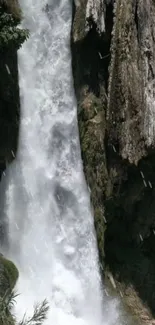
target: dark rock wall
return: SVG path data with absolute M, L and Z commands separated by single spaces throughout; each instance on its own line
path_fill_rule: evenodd
M 18 141 L 19 122 L 20 112 L 19 95 L 18 74 L 17 51 L 23 39 L 19 39 L 19 33 L 15 26 L 20 23 L 21 15 L 21 11 L 17 0 L 0 0 L 0 23 L 1 27 L 0 42 L 0 70 L 1 74 L 0 83 L 0 178 L 7 164 L 13 160 L 16 154 Z M 13 40 L 13 32 L 11 33 L 11 29 L 15 33 L 17 33 L 15 38 Z M 5 39 L 5 45 L 3 44 Z
M 21 43 L 21 39 L 18 39 L 19 31 L 14 27 L 20 22 L 20 9 L 17 0 L 9 1 L 11 0 L 0 0 L 0 27 L 1 25 L 0 34 L 0 71 L 1 75 L 0 82 L 0 179 L 1 181 L 2 174 L 8 165 L 8 164 L 12 162 L 16 155 L 18 143 L 19 124 L 20 114 L 19 85 L 18 82 L 18 72 L 17 53 L 17 49 Z M 3 189 L 1 189 L 0 202 L 0 244 L 4 244 L 7 240 L 6 220 L 4 220 L 2 210 L 3 212 Z M 9 34 L 10 30 L 15 32 L 18 31 L 14 40 L 13 38 L 13 33 Z
M 112 144 L 116 143 L 118 145 L 119 153 L 123 159 L 127 159 L 131 163 L 137 164 L 141 158 L 148 154 L 148 149 L 154 147 L 155 136 L 154 132 L 155 104 L 154 100 L 155 94 L 154 90 L 155 86 L 155 33 L 154 19 L 155 15 L 155 4 L 153 0 L 142 1 L 140 0 L 130 0 L 126 2 L 125 0 L 116 1 L 115 10 L 115 22 L 113 30 L 113 35 L 111 45 L 111 56 L 108 97 L 107 118 L 107 122 L 109 141 Z
M 72 33 L 72 59 L 75 90 L 78 103 L 78 117 L 82 156 L 84 163 L 84 169 L 87 182 L 91 190 L 91 197 L 95 214 L 95 226 L 97 234 L 101 264 L 103 262 L 104 254 L 104 231 L 105 227 L 104 218 L 104 201 L 108 178 L 104 145 L 105 131 L 105 111 L 107 99 L 106 94 L 106 84 L 105 75 L 107 75 L 107 63 L 109 59 L 109 50 L 110 46 L 109 39 L 107 39 L 105 33 L 99 33 L 97 20 L 94 21 L 91 16 L 86 25 L 86 31 L 85 28 L 85 14 L 87 1 L 81 1 L 81 6 L 77 6 L 76 11 L 74 7 L 74 15 Z M 101 60 L 100 55 L 105 57 L 105 61 Z
M 86 179 L 91 191 L 91 198 L 94 209 L 94 221 L 96 230 L 101 262 L 105 261 L 105 265 L 108 266 L 119 282 L 128 287 L 133 286 L 145 304 L 151 308 L 153 314 L 155 310 L 155 257 L 154 253 L 155 241 L 155 178 L 154 174 L 155 166 L 154 134 L 155 108 L 154 78 L 155 68 L 155 2 L 151 0 L 123 0 L 111 1 L 79 0 L 77 5 L 74 9 L 74 15 L 72 31 L 72 41 L 73 73 L 78 106 L 78 116 L 82 155 Z
M 17 56 L 17 51 L 9 48 L 8 50 L 0 51 L 0 69 L 1 73 L 0 84 L 0 176 L 6 166 L 6 162 L 7 164 L 13 160 L 16 153 L 18 140 L 19 118 L 19 92 L 18 79 Z

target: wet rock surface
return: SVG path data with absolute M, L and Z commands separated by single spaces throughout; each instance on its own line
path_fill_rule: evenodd
M 5 169 L 7 164 L 12 161 L 15 157 L 17 149 L 18 141 L 20 107 L 19 100 L 18 68 L 17 57 L 17 43 L 16 38 L 18 38 L 18 34 L 13 40 L 13 31 L 16 32 L 16 25 L 20 22 L 21 14 L 19 6 L 17 0 L 0 0 L 0 23 L 1 27 L 0 42 L 0 69 L 1 73 L 0 84 L 0 177 Z
M 154 258 L 155 225 L 154 188 L 155 182 L 154 175 L 155 161 L 154 138 L 154 109 L 155 95 L 154 91 L 155 51 L 155 28 L 153 23 L 155 15 L 155 3 L 151 0 L 145 2 L 141 0 L 127 2 L 123 0 L 115 1 L 81 1 L 74 7 L 73 14 L 72 39 L 72 56 L 75 91 L 78 104 L 78 115 L 81 149 L 86 179 L 91 192 L 91 198 L 94 209 L 94 219 L 101 262 L 108 266 L 123 289 L 132 287 L 136 295 L 140 297 L 142 304 L 139 310 L 145 306 L 150 308 L 150 316 L 142 321 L 152 325 L 151 313 L 154 314 L 155 269 Z M 126 303 L 133 309 L 134 304 L 130 305 L 128 298 Z M 132 296 L 131 289 L 128 296 Z
M 12 48 L 7 51 L 0 51 L 0 68 L 1 72 L 0 89 L 0 173 L 1 175 L 7 164 L 13 160 L 16 153 L 18 141 L 19 117 L 19 94 L 18 81 L 17 58 L 17 54 Z

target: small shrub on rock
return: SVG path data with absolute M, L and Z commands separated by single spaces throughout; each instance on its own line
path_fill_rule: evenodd
M 0 49 L 9 48 L 13 47 L 14 48 L 19 49 L 23 43 L 28 37 L 29 35 L 29 31 L 26 29 L 22 29 L 16 26 L 19 24 L 20 20 L 20 18 L 15 16 L 11 13 L 8 13 L 8 12 L 4 10 L 4 7 L 0 5 Z

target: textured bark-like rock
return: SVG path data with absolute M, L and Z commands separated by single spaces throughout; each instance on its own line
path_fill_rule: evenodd
M 117 0 L 115 6 L 115 21 L 113 29 L 113 34 L 111 46 L 111 58 L 109 82 L 109 96 L 107 113 L 109 140 L 109 144 L 116 144 L 119 148 L 119 153 L 123 159 L 127 159 L 131 163 L 137 164 L 139 160 L 147 154 L 149 148 L 155 147 L 155 129 L 154 125 L 155 111 L 155 93 L 154 89 L 155 85 L 155 27 L 154 23 L 155 11 L 155 4 L 153 0 L 130 0 L 126 2 L 125 0 Z
M 100 35 L 106 32 L 106 22 L 105 22 L 107 6 L 111 4 L 113 4 L 114 0 L 76 0 L 74 1 L 75 11 L 75 15 L 74 17 L 72 30 L 73 32 L 72 34 L 74 42 L 78 41 L 85 38 L 92 28 L 93 29 L 95 25 L 95 27 L 99 35 Z
M 155 32 L 154 30 L 155 4 L 154 0 L 121 0 L 100 2 L 81 0 L 74 11 L 72 38 L 73 70 L 75 87 L 78 104 L 78 114 L 81 148 L 86 179 L 91 191 L 91 197 L 94 208 L 94 216 L 101 261 L 103 261 L 105 252 L 105 262 L 109 267 L 118 282 L 122 284 L 121 290 L 127 291 L 129 306 L 136 306 L 136 293 L 132 296 L 132 290 L 129 290 L 131 283 L 143 302 L 150 307 L 151 311 L 155 312 L 154 303 L 155 281 L 154 282 L 155 266 L 154 257 L 155 235 L 155 181 L 154 170 L 155 166 L 154 113 Z M 152 318 L 139 310 L 143 308 L 139 306 L 138 316 L 143 320 L 140 314 L 146 317 L 146 324 L 153 324 Z M 101 24 L 101 17 L 104 18 L 104 24 Z M 100 8 L 103 13 L 98 14 Z
M 110 266 L 116 276 L 119 275 L 119 280 L 127 285 L 132 283 L 138 292 L 143 301 L 147 302 L 153 313 L 155 313 L 154 302 L 154 292 L 155 288 L 154 275 L 155 268 L 154 255 L 155 237 L 154 239 L 155 218 L 154 214 L 155 208 L 155 182 L 154 171 L 155 165 L 154 110 L 155 94 L 154 90 L 155 62 L 155 29 L 154 25 L 155 13 L 155 2 L 151 0 L 145 1 L 131 1 L 118 0 L 115 5 L 115 16 L 113 28 L 113 36 L 111 44 L 111 60 L 110 67 L 107 115 L 107 126 L 108 140 L 107 153 L 109 176 L 111 176 L 111 171 L 115 170 L 111 178 L 111 199 L 105 202 L 106 208 L 108 225 L 105 235 L 105 249 L 106 261 Z
M 86 22 L 89 22 L 91 19 L 96 25 L 97 29 L 99 33 L 101 33 L 105 32 L 105 12 L 106 8 L 105 1 L 103 0 L 89 0 L 87 1 L 86 12 Z M 88 23 L 87 28 L 88 30 L 88 32 L 91 27 Z
M 80 5 L 76 6 L 73 22 L 72 35 L 72 52 L 74 81 L 76 94 L 78 103 L 78 116 L 81 145 L 82 156 L 84 163 L 84 169 L 87 182 L 91 190 L 91 197 L 94 210 L 95 220 L 95 226 L 97 234 L 100 258 L 100 261 L 103 262 L 104 254 L 104 232 L 105 228 L 104 211 L 104 199 L 106 191 L 108 179 L 104 146 L 105 130 L 106 87 L 106 80 L 109 56 L 109 48 L 110 44 L 109 39 L 103 31 L 101 21 L 104 16 L 104 6 L 103 8 L 104 2 L 99 0 L 97 4 L 91 1 L 84 1 L 80 0 Z M 101 56 L 105 56 L 105 60 L 101 60 Z

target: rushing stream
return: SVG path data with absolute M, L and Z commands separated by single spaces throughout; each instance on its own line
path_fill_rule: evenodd
M 76 110 L 76 103 L 74 95 L 71 66 L 70 39 L 71 19 L 72 13 L 71 0 L 49 0 L 48 5 L 46 0 L 20 0 L 24 16 L 23 26 L 29 28 L 31 36 L 19 52 L 19 77 L 21 105 L 21 120 L 18 152 L 17 157 L 8 169 L 6 175 L 2 180 L 3 188 L 5 187 L 4 214 L 8 224 L 8 243 L 7 254 L 16 264 L 20 273 L 17 289 L 20 295 L 17 299 L 15 310 L 17 318 L 21 319 L 26 310 L 29 316 L 32 312 L 34 303 L 43 301 L 45 297 L 51 306 L 45 324 L 50 325 L 118 325 L 127 323 L 120 319 L 119 304 L 114 300 L 108 301 L 104 294 L 100 279 L 98 265 L 98 257 L 93 222 L 93 217 L 90 205 L 89 193 L 85 182 L 81 160 L 78 134 Z

